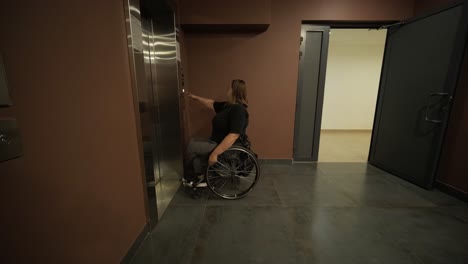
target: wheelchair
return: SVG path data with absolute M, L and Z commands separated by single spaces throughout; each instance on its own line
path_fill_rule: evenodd
M 256 154 L 246 147 L 234 145 L 220 155 L 218 157 L 218 162 L 212 165 L 208 165 L 205 175 L 204 175 L 208 188 L 217 196 L 224 199 L 233 200 L 243 198 L 248 195 L 249 192 L 253 190 L 259 180 L 260 174 L 260 168 Z M 198 188 L 194 187 L 191 191 L 196 193 Z
M 247 148 L 239 146 L 233 146 L 218 156 L 218 163 L 208 166 L 205 176 L 207 185 L 214 194 L 222 198 L 232 200 L 243 198 L 255 187 L 258 182 L 260 175 L 260 167 L 257 159 L 257 155 Z

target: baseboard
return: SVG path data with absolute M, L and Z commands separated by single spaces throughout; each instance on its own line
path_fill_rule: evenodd
M 135 256 L 140 246 L 145 239 L 149 233 L 149 228 L 148 224 L 145 224 L 142 230 L 133 243 L 127 253 L 123 258 L 121 262 L 121 264 L 130 264 L 133 259 Z
M 439 181 L 436 181 L 436 188 L 445 193 L 456 198 L 468 203 L 468 193 L 467 193 L 452 186 Z
M 281 165 L 291 165 L 292 163 L 292 159 L 259 159 L 259 163 L 262 164 Z

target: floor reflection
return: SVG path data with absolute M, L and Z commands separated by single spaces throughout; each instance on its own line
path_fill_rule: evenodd
M 161 219 L 161 218 L 174 197 L 180 185 L 180 180 L 172 179 L 162 179 L 155 185 L 157 200 L 158 218 Z

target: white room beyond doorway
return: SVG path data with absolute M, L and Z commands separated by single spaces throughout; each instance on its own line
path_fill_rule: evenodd
M 326 74 L 319 155 L 319 162 L 360 162 L 367 161 L 369 152 L 373 124 L 383 58 L 387 30 L 351 29 L 331 29 Z

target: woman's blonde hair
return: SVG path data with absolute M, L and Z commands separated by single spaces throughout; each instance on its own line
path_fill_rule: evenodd
M 231 104 L 240 104 L 247 105 L 248 103 L 247 97 L 246 84 L 244 80 L 238 79 L 236 79 L 232 81 L 231 86 L 231 94 L 230 92 L 228 103 Z

